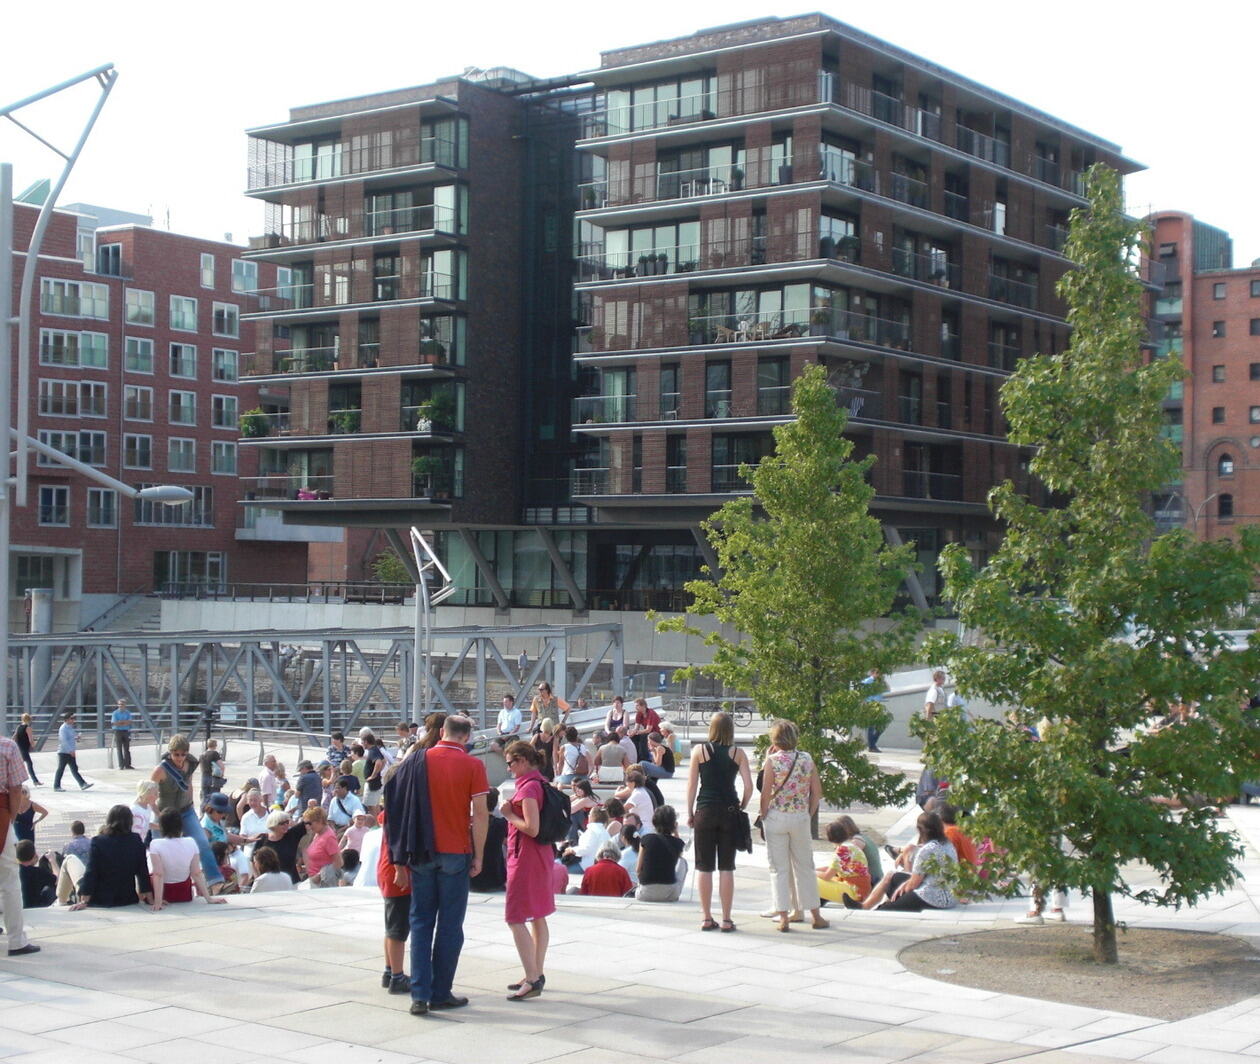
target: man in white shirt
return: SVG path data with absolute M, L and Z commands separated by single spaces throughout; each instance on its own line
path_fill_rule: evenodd
M 266 821 L 270 811 L 264 802 L 260 791 L 252 789 L 246 795 L 247 810 L 240 815 L 240 834 L 248 840 L 267 834 Z
M 276 755 L 268 754 L 264 759 L 264 768 L 258 775 L 259 787 L 264 803 L 269 807 L 274 803 L 278 784 L 276 773 L 277 763 Z
M 932 683 L 925 696 L 924 716 L 929 720 L 933 719 L 936 713 L 946 706 L 946 696 L 944 690 L 944 685 L 946 681 L 946 673 L 942 670 L 935 670 L 932 675 Z
M 497 738 L 494 745 L 497 750 L 502 750 L 519 736 L 522 724 L 522 715 L 520 710 L 515 707 L 514 700 L 511 695 L 504 695 L 497 720 Z
M 350 790 L 347 777 L 340 777 L 334 787 L 333 796 L 328 807 L 328 819 L 339 832 L 344 831 L 353 821 L 354 816 L 365 811 L 361 799 Z

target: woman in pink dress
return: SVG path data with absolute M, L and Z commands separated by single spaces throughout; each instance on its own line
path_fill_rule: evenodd
M 543 970 L 549 935 L 546 918 L 556 910 L 551 879 L 555 856 L 552 844 L 536 841 L 546 784 L 540 770 L 541 758 L 533 744 L 519 740 L 509 744 L 505 751 L 506 766 L 517 782 L 513 798 L 503 803 L 500 810 L 509 824 L 505 918 L 511 930 L 525 973 L 521 981 L 509 986 L 509 1000 L 522 1000 L 540 995 L 545 982 Z

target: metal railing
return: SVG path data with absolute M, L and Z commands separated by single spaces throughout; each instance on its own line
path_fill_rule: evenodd
M 453 233 L 457 231 L 457 212 L 450 207 L 431 204 L 413 205 L 377 211 L 365 211 L 363 217 L 364 234 L 370 236 L 427 231 Z
M 157 592 L 160 597 L 173 599 L 234 600 L 257 602 L 301 602 L 313 604 L 335 602 L 366 602 L 399 603 L 414 594 L 414 585 L 369 581 L 313 581 L 305 583 L 231 583 L 171 582 L 161 585 Z
M 1031 283 L 1020 281 L 997 274 L 990 274 L 988 279 L 987 294 L 989 298 L 1009 303 L 1027 309 L 1035 310 L 1037 306 L 1037 286 Z
M 643 104 L 609 108 L 588 112 L 580 116 L 579 139 L 585 139 L 607 136 L 715 119 L 715 92 L 711 91 Z
M 574 398 L 572 405 L 572 421 L 573 425 L 628 422 L 636 420 L 637 396 L 632 394 L 623 395 L 587 396 Z
M 240 478 L 240 483 L 246 494 L 246 499 L 279 499 L 288 500 L 325 497 L 331 497 L 336 478 L 332 475 L 313 475 L 272 473 Z
M 956 128 L 955 147 L 977 158 L 990 162 L 1007 169 L 1011 169 L 1011 160 L 1010 143 L 958 124 Z
M 1016 364 L 1022 353 L 1020 347 L 990 341 L 988 345 L 988 363 L 990 367 L 1012 371 L 1016 368 Z
M 609 494 L 610 478 L 610 470 L 606 468 L 585 468 L 574 470 L 571 476 L 571 495 L 576 496 L 603 495 Z
M 362 417 L 362 408 L 342 408 L 330 410 L 327 425 L 328 434 L 333 435 L 355 434 L 361 431 Z
M 917 252 L 894 246 L 891 257 L 892 273 L 947 288 L 957 289 L 961 287 L 962 274 L 960 265 L 950 262 L 945 252 Z
M 930 202 L 930 190 L 926 182 L 907 175 L 894 172 L 889 175 L 889 191 L 892 198 L 901 202 L 923 209 L 928 209 Z
M 903 493 L 904 497 L 948 501 L 961 501 L 962 497 L 963 479 L 962 475 L 903 470 Z

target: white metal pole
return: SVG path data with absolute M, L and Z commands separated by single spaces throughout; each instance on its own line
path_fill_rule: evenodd
M 9 570 L 10 541 L 9 492 L 10 463 L 8 442 L 11 419 L 11 394 L 12 348 L 14 322 L 12 308 L 13 233 L 12 165 L 0 162 L 0 439 L 4 456 L 0 486 L 0 602 L 3 608 L 3 621 L 0 625 L 0 674 L 3 678 L 3 696 L 0 700 L 0 730 L 7 735 L 11 733 L 10 711 L 9 642 L 10 585 Z

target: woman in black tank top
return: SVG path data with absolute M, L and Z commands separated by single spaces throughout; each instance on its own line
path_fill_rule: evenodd
M 741 815 L 754 791 L 747 756 L 734 745 L 734 722 L 728 713 L 718 712 L 711 718 L 708 743 L 693 749 L 689 770 L 687 795 L 689 824 L 693 829 L 697 889 L 703 914 L 701 930 L 715 930 L 719 926 L 711 916 L 713 871 L 719 872 L 719 893 L 722 913 L 721 930 L 728 932 L 737 929 L 730 918 L 733 898 L 735 852 L 742 833 Z M 735 783 L 737 775 L 741 779 L 742 793 L 737 799 Z

